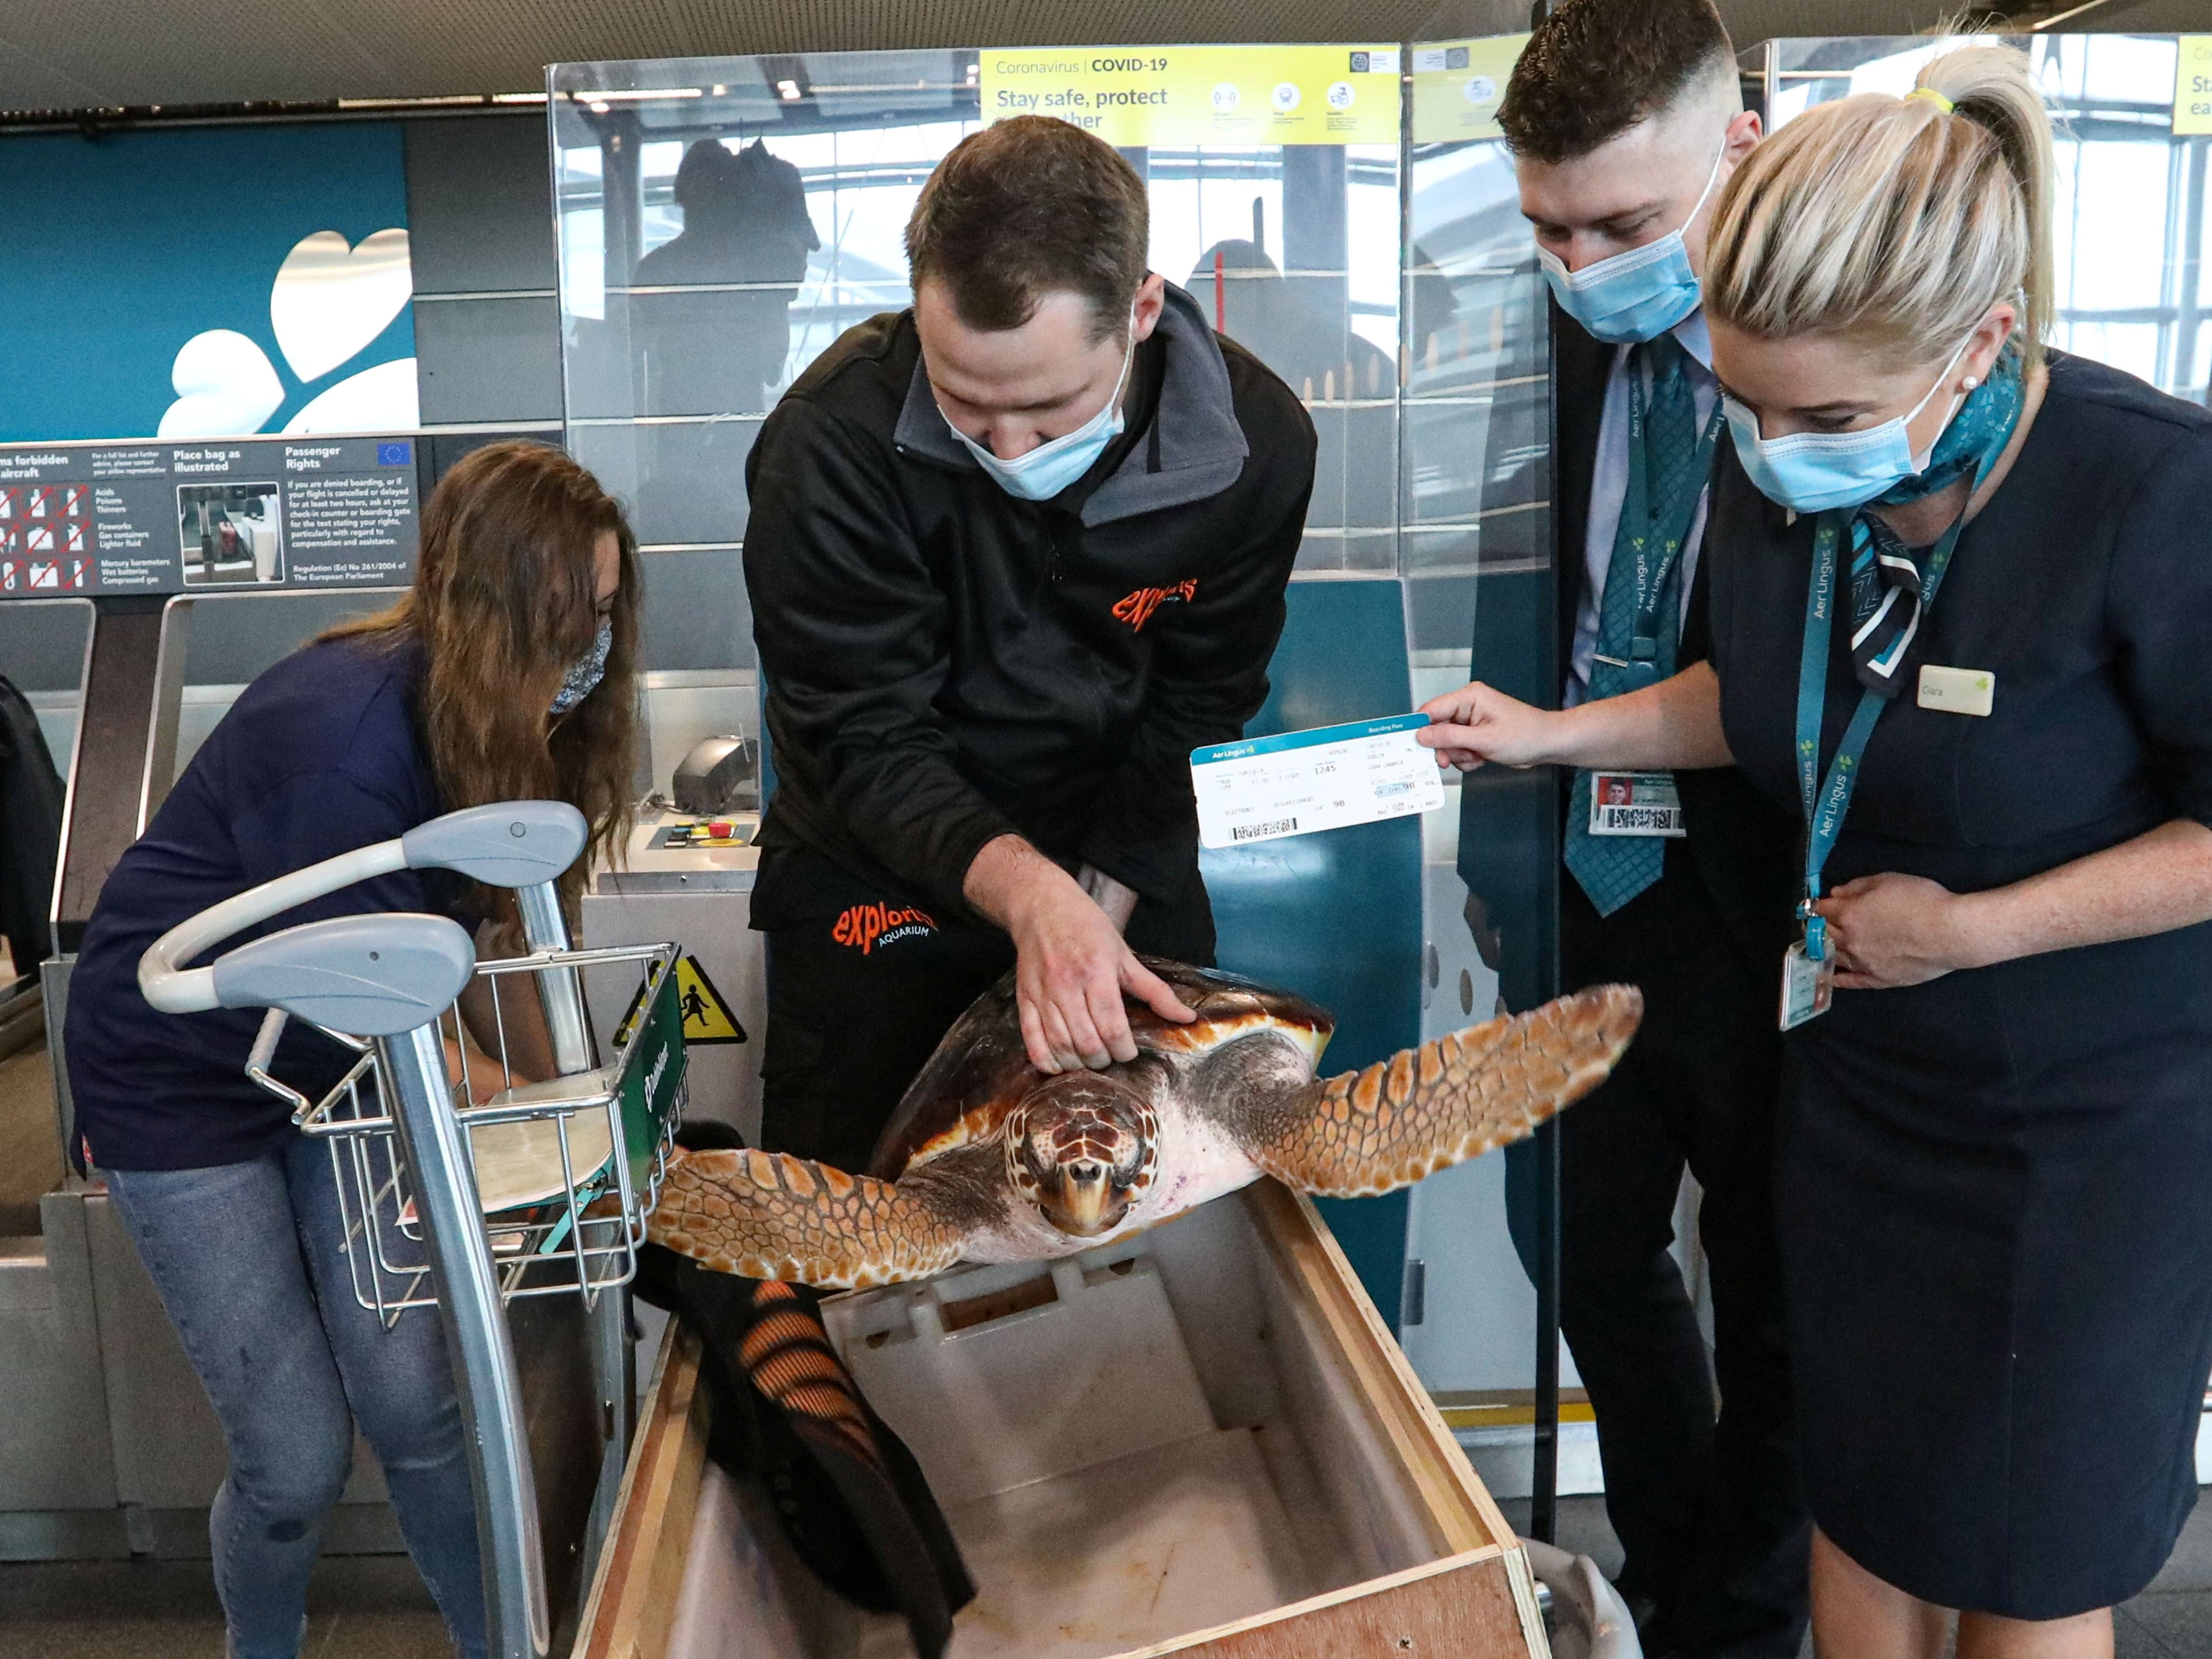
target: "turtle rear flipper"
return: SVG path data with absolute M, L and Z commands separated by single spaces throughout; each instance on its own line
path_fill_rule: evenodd
M 795 1281 L 825 1289 L 864 1287 L 929 1277 L 959 1260 L 965 1230 L 932 1206 L 927 1182 L 913 1190 L 868 1176 L 854 1176 L 820 1163 L 755 1150 L 714 1150 L 678 1155 L 672 1167 L 648 1225 L 649 1238 L 721 1272 L 752 1279 Z
M 1634 987 L 1607 985 L 1577 993 L 1519 1016 L 1503 1017 L 1405 1051 L 1359 1072 L 1312 1082 L 1291 1100 L 1249 1106 L 1237 1127 L 1247 1152 L 1261 1169 L 1297 1190 L 1337 1198 L 1382 1194 L 1519 1139 L 1605 1079 L 1633 1036 L 1642 1015 L 1643 996 Z

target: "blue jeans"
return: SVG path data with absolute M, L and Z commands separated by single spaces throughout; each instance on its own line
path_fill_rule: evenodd
M 327 1150 L 297 1135 L 285 1148 L 249 1162 L 188 1170 L 104 1170 L 110 1194 L 223 1428 L 230 1465 L 210 1517 L 214 1571 L 234 1659 L 295 1659 L 306 1629 L 306 1594 L 328 1514 L 349 1477 L 356 1420 L 381 1462 L 407 1546 L 465 1656 L 485 1654 L 486 1626 L 473 1492 L 462 1419 L 438 1315 L 426 1309 L 409 1312 L 388 1333 L 354 1297 Z

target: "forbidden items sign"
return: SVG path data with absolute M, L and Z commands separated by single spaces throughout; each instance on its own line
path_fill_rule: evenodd
M 177 444 L 23 446 L 0 447 L 0 598 L 400 586 L 409 582 L 416 550 L 418 492 L 413 441 L 316 437 L 291 440 L 204 441 Z

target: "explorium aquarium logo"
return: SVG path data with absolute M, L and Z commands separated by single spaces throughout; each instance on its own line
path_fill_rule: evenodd
M 197 333 L 178 350 L 170 375 L 176 396 L 161 418 L 157 435 L 168 440 L 258 434 L 295 392 L 307 392 L 366 351 L 409 304 L 414 292 L 409 234 L 404 228 L 378 230 L 353 246 L 336 230 L 319 230 L 296 241 L 275 272 L 268 302 L 271 331 L 296 386 L 289 388 L 259 343 L 235 330 L 219 328 Z M 376 364 L 337 380 L 314 394 L 281 428 L 284 434 L 410 430 L 420 425 L 416 358 L 411 356 Z

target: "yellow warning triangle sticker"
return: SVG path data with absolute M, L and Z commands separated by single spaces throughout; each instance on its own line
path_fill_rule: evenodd
M 684 1035 L 687 1044 L 743 1043 L 749 1040 L 745 1030 L 696 957 L 687 953 L 680 958 L 677 969 L 678 1006 L 682 1014 Z

